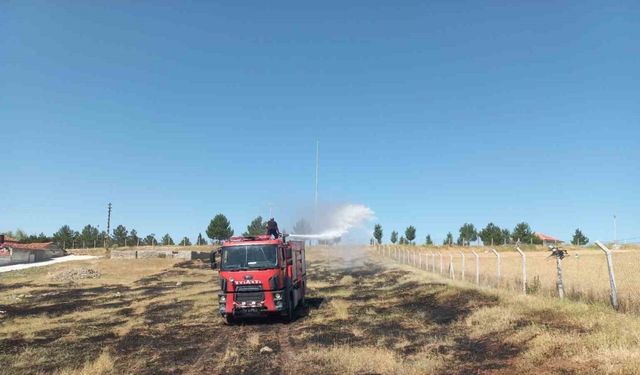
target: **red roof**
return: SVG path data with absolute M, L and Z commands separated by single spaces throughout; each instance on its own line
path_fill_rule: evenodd
M 16 241 L 12 240 L 13 241 L 7 241 L 5 236 L 5 242 L 2 244 L 0 246 L 9 247 L 20 249 L 39 250 L 47 250 L 49 247 L 53 242 L 35 243 L 20 243 Z
M 560 240 L 551 236 L 543 234 L 544 233 L 535 232 L 534 235 L 543 241 L 554 242 L 562 242 L 562 240 Z

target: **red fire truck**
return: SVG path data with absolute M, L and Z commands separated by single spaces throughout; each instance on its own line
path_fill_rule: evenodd
M 304 303 L 306 284 L 305 241 L 287 241 L 285 236 L 275 239 L 268 235 L 232 237 L 220 248 L 219 278 L 221 291 L 218 296 L 219 311 L 228 325 L 240 318 L 273 315 L 282 315 L 289 321 L 294 320 L 296 308 Z

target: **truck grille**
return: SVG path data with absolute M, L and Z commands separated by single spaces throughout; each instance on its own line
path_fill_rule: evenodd
M 262 285 L 244 285 L 236 287 L 235 302 L 249 302 L 254 301 L 259 302 L 265 300 L 265 295 L 263 290 Z

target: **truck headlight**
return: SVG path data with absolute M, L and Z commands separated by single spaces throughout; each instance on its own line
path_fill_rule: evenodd
M 280 293 L 274 293 L 274 300 L 281 300 L 282 298 L 282 294 Z
M 219 302 L 221 303 L 225 303 L 226 301 L 226 297 L 225 295 L 221 295 L 219 298 Z

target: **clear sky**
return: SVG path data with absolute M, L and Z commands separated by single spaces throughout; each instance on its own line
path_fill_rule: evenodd
M 0 3 L 0 133 L 2 138 L 0 192 L 0 229 L 52 233 L 65 223 L 78 230 L 87 223 L 106 228 L 106 203 L 114 204 L 113 223 L 136 228 L 138 233 L 195 237 L 216 213 L 225 213 L 238 233 L 258 214 L 268 215 L 270 202 L 281 225 L 288 229 L 300 210 L 313 202 L 315 141 L 321 141 L 320 198 L 325 203 L 354 202 L 371 207 L 388 235 L 413 223 L 420 243 L 428 232 L 438 241 L 466 221 L 481 227 L 490 221 L 509 228 L 524 219 L 536 230 L 567 239 L 578 226 L 592 239 L 613 239 L 612 215 L 618 214 L 618 238 L 640 237 L 640 1 L 522 2 L 377 2 L 145 2 L 12 1 Z

